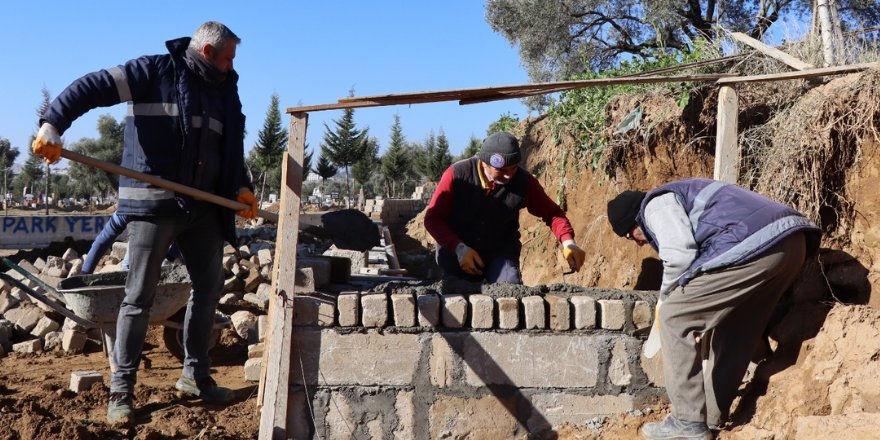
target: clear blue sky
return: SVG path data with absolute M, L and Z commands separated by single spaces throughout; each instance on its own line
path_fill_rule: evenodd
M 476 0 L 452 0 L 440 2 L 378 0 L 368 1 L 174 1 L 158 0 L 138 2 L 82 1 L 10 1 L 0 3 L 0 39 L 3 43 L 0 89 L 0 134 L 21 150 L 29 148 L 29 139 L 36 131 L 36 109 L 41 101 L 41 89 L 46 86 L 53 98 L 82 74 L 121 64 L 140 55 L 166 53 L 164 41 L 190 35 L 203 21 L 216 20 L 225 23 L 242 39 L 235 62 L 248 132 L 244 149 L 250 150 L 263 123 L 272 93 L 278 93 L 282 108 L 335 102 L 352 88 L 357 96 L 529 83 L 515 49 L 500 35 L 493 32 L 485 20 L 484 3 Z M 445 130 L 453 154 L 459 154 L 473 134 L 482 140 L 488 125 L 507 112 L 524 119 L 528 112 L 517 99 L 489 103 L 461 106 L 454 102 L 356 109 L 355 120 L 360 128 L 368 127 L 385 152 L 394 113 L 400 114 L 404 135 L 411 141 L 423 141 L 430 131 Z M 96 123 L 98 116 L 108 113 L 121 121 L 125 105 L 95 109 L 78 119 L 63 137 L 67 146 L 84 137 L 97 138 Z M 325 122 L 331 127 L 342 111 L 311 112 L 307 139 L 311 150 L 319 150 Z M 21 152 L 18 163 L 27 158 L 26 151 Z M 290 119 L 283 113 L 285 127 Z

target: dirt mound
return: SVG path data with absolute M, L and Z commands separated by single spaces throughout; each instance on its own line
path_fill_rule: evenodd
M 740 439 L 775 438 L 807 439 L 822 438 L 876 438 L 880 420 L 880 388 L 876 385 L 880 372 L 880 312 L 872 307 L 835 305 L 827 317 L 823 327 L 816 338 L 805 345 L 796 364 L 770 378 L 766 394 L 757 399 L 756 410 L 748 425 L 735 429 L 723 438 Z

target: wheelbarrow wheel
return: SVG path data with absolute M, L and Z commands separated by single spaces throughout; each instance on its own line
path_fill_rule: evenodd
M 185 351 L 183 339 L 183 323 L 187 307 L 183 307 L 167 320 L 176 324 L 172 326 L 167 325 L 163 326 L 163 343 L 170 354 L 182 362 L 185 357 Z M 220 334 L 220 330 L 215 326 L 212 331 L 209 342 L 208 349 L 211 350 L 216 344 L 219 339 Z
M 183 330 L 167 326 L 164 326 L 163 333 L 163 343 L 170 354 L 182 362 L 185 357 L 185 352 L 183 340 Z M 211 337 L 209 341 L 209 350 L 211 350 L 216 344 L 219 339 L 220 331 L 216 328 L 212 330 Z

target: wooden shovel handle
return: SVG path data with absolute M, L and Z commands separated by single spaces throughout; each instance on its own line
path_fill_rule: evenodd
M 132 170 L 115 164 L 95 159 L 66 149 L 62 149 L 61 157 L 106 171 L 111 173 L 128 177 L 152 184 L 156 186 L 190 196 L 196 199 L 207 201 L 236 211 L 250 209 L 249 205 L 181 184 Z M 266 220 L 277 224 L 278 220 L 277 214 L 262 210 L 258 210 L 258 215 Z

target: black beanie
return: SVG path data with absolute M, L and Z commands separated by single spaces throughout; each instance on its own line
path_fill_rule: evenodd
M 623 237 L 633 229 L 636 225 L 636 219 L 640 209 L 641 204 L 647 193 L 639 191 L 624 191 L 616 197 L 608 202 L 607 207 L 608 218 L 613 230 L 618 236 Z
M 520 163 L 521 158 L 521 154 L 518 141 L 513 135 L 505 132 L 499 132 L 491 135 L 485 139 L 480 150 L 479 159 L 483 162 L 495 168 L 502 168 Z

